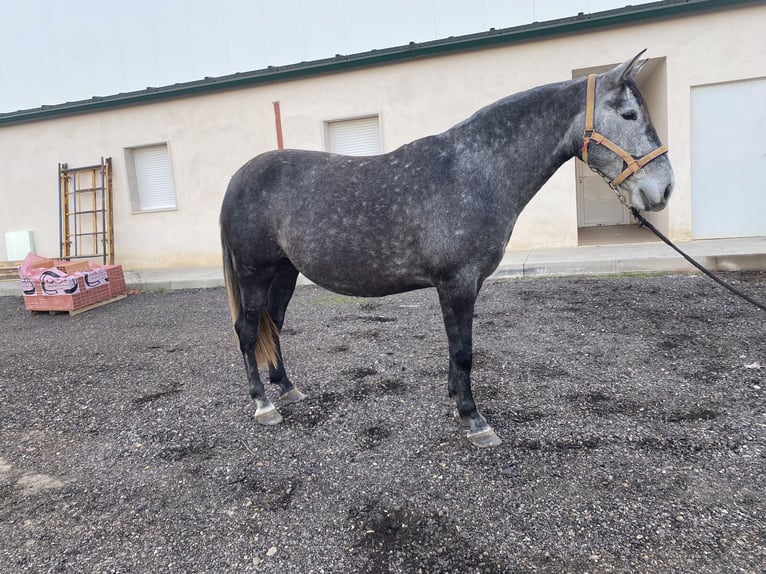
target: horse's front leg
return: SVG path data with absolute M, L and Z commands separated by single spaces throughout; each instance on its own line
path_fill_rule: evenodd
M 470 443 L 478 447 L 490 447 L 499 445 L 501 441 L 487 422 L 479 413 L 472 395 L 470 376 L 472 365 L 472 322 L 476 297 L 479 289 L 452 285 L 439 288 L 439 295 L 449 346 L 450 357 L 448 387 L 450 396 L 455 403 L 458 419 L 462 426 L 468 430 L 467 437 Z

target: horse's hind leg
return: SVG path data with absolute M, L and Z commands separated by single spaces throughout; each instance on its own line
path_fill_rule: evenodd
M 268 289 L 274 271 L 264 271 L 239 278 L 241 303 L 240 313 L 235 323 L 235 328 L 239 341 L 246 368 L 250 394 L 257 406 L 255 416 L 257 422 L 267 425 L 275 425 L 282 422 L 282 418 L 266 394 L 265 389 L 260 377 L 255 352 L 261 324 L 262 314 L 266 311 Z
M 298 271 L 289 260 L 282 260 L 268 290 L 268 311 L 277 328 L 281 331 L 284 323 L 286 309 L 293 294 L 298 276 Z M 280 401 L 284 404 L 289 404 L 301 401 L 307 397 L 293 385 L 288 377 L 285 370 L 279 338 L 276 342 L 277 348 L 277 366 L 269 365 L 269 379 L 271 383 L 279 385 L 281 392 Z
M 470 443 L 479 447 L 498 446 L 501 442 L 491 427 L 479 413 L 472 395 L 470 376 L 472 364 L 472 321 L 478 289 L 472 286 L 455 283 L 438 287 L 439 296 L 449 345 L 450 362 L 449 367 L 449 395 L 455 401 L 459 422 L 468 430 L 467 437 Z

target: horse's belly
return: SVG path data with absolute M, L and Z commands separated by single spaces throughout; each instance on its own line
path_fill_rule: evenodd
M 402 262 L 395 264 L 391 261 L 376 260 L 373 254 L 364 261 L 350 261 L 343 257 L 305 259 L 299 258 L 291 259 L 294 266 L 307 278 L 318 285 L 332 291 L 347 295 L 367 297 L 383 296 L 432 286 L 433 284 L 428 274 L 414 265 L 407 265 Z
M 314 213 L 316 220 L 302 221 L 300 226 L 295 219 L 281 227 L 277 235 L 281 249 L 300 272 L 313 282 L 332 291 L 355 296 L 381 296 L 431 286 L 430 266 L 421 246 L 421 241 L 415 229 L 394 224 L 384 225 L 381 217 L 377 219 L 368 217 L 357 222 L 335 222 L 331 214 L 320 214 L 317 209 Z

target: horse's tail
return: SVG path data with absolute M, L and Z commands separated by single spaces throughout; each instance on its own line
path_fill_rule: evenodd
M 267 364 L 276 368 L 278 364 L 277 341 L 279 337 L 279 330 L 273 321 L 265 306 L 260 313 L 258 335 L 256 340 L 255 353 L 256 362 L 259 366 Z M 243 311 L 242 309 L 241 292 L 237 281 L 232 254 L 226 240 L 222 237 L 223 266 L 224 278 L 232 320 L 235 327 Z

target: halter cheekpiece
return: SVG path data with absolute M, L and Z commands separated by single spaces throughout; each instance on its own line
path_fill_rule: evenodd
M 595 92 L 596 74 L 589 74 L 587 81 L 586 114 L 581 156 L 584 163 L 593 171 L 600 172 L 588 163 L 588 149 L 591 141 L 602 145 L 621 158 L 626 166 L 620 174 L 608 183 L 617 194 L 621 201 L 625 203 L 624 199 L 620 194 L 617 187 L 633 174 L 640 178 L 643 173 L 642 168 L 651 161 L 668 152 L 667 146 L 663 145 L 657 148 L 637 160 L 618 145 L 594 129 Z

